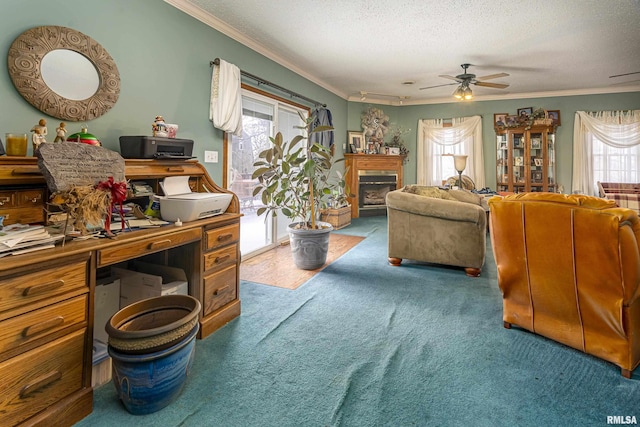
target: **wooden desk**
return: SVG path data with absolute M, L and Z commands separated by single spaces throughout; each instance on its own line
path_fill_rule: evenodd
M 238 198 L 234 195 L 231 204 L 224 214 L 175 226 L 171 225 L 119 234 L 116 238 L 68 242 L 63 246 L 0 259 L 0 376 L 5 386 L 0 389 L 0 417 L 3 425 L 73 425 L 92 411 L 93 395 L 91 384 L 95 278 L 101 271 L 133 259 L 182 268 L 186 272 L 189 283 L 189 293 L 202 303 L 199 338 L 204 338 L 240 314 L 239 285 L 239 252 L 240 218 Z M 195 161 L 126 160 L 125 176 L 130 180 L 146 180 L 158 193 L 159 181 L 166 176 L 189 175 L 193 191 L 228 192 L 213 182 L 202 165 Z M 0 190 L 32 191 L 37 188 L 47 193 L 44 181 L 37 168 L 35 158 L 0 158 Z M 0 215 L 15 207 L 0 207 Z

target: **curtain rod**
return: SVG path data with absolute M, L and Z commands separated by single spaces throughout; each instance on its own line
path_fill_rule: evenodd
M 276 84 L 244 71 L 240 69 L 241 75 L 256 81 L 259 85 L 262 84 L 266 85 L 281 91 L 288 94 L 293 97 L 297 97 L 315 105 L 315 106 L 320 105 L 326 108 L 326 104 L 319 102 L 299 94 Z M 220 59 L 216 58 L 214 61 L 210 61 L 210 67 L 220 64 Z

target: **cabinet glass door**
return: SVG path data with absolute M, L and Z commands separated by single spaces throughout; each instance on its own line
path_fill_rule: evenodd
M 508 156 L 507 134 L 503 135 L 498 135 L 497 138 L 497 191 L 509 191 Z
M 525 135 L 522 133 L 512 133 L 512 162 L 513 172 L 512 176 L 513 182 L 513 191 L 517 193 L 523 192 L 525 189 L 526 174 L 525 176 Z
M 543 144 L 542 146 L 543 137 L 542 133 L 530 133 L 529 157 L 528 162 L 530 170 L 530 191 L 535 192 L 543 191 L 544 187 L 543 185 L 544 181 L 544 165 Z
M 547 156 L 548 161 L 547 170 L 547 177 L 548 191 L 553 192 L 557 192 L 556 185 L 556 178 L 555 147 L 555 134 L 547 134 Z

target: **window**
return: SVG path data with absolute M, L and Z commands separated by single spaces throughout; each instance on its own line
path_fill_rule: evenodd
M 630 111 L 610 111 L 592 112 L 576 111 L 574 126 L 573 167 L 572 192 L 590 195 L 598 195 L 597 182 L 635 183 L 640 182 L 640 109 Z
M 476 188 L 485 187 L 482 139 L 482 127 L 480 115 L 471 117 L 450 119 L 450 125 L 443 119 L 419 120 L 417 166 L 417 184 L 422 185 L 442 185 L 442 181 L 459 176 L 454 166 L 454 158 L 449 155 L 457 154 L 468 155 L 467 164 L 463 174 L 469 176 L 475 184 Z
M 257 181 L 252 179 L 254 164 L 258 159 L 259 154 L 270 146 L 270 138 L 280 131 L 285 141 L 290 140 L 303 130 L 295 128 L 303 125 L 299 113 L 305 117 L 309 116 L 309 110 L 296 104 L 292 104 L 280 98 L 245 87 L 242 92 L 243 124 L 242 136 L 225 134 L 225 156 L 227 163 L 226 186 L 238 196 L 242 213 L 240 250 L 244 258 L 248 258 L 274 246 L 287 237 L 286 227 L 290 221 L 283 215 L 274 217 L 257 216 L 257 210 L 261 205 L 261 194 L 252 195 Z

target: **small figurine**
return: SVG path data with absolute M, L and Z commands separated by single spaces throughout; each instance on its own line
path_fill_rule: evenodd
M 46 119 L 40 119 L 37 125 L 36 125 L 30 130 L 33 132 L 37 132 L 35 131 L 40 130 L 38 134 L 42 136 L 41 141 L 42 142 L 46 142 L 46 136 L 48 132 L 47 130 L 46 123 L 47 125 Z
M 152 125 L 153 136 L 158 137 L 167 137 L 168 135 L 167 128 L 163 117 L 161 116 L 156 116 L 155 119 L 154 123 Z
M 46 139 L 42 133 L 42 129 L 37 126 L 32 129 L 34 133 L 32 136 L 33 151 L 33 155 L 35 156 L 37 151 L 42 143 L 46 143 Z
M 59 126 L 59 127 L 56 128 L 56 136 L 54 140 L 54 142 L 64 142 L 65 140 L 66 135 L 67 131 L 66 128 L 66 124 L 65 122 L 61 122 Z

